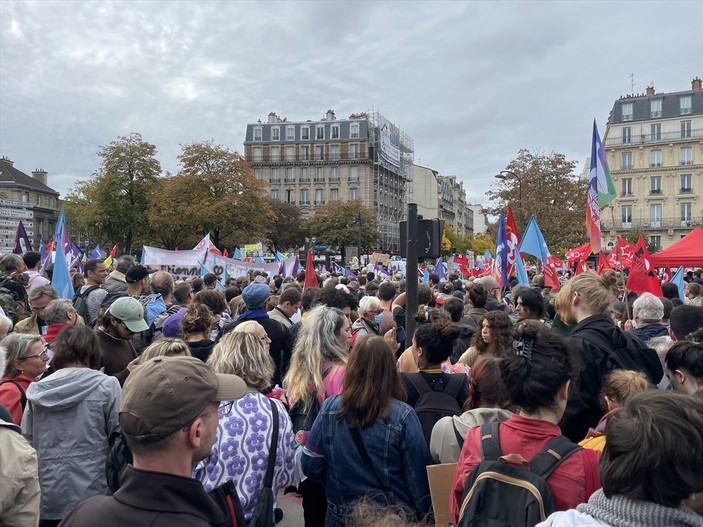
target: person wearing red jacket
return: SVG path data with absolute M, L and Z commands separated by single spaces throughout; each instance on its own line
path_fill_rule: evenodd
M 569 347 L 561 336 L 538 321 L 525 321 L 516 331 L 516 346 L 518 353 L 503 357 L 500 368 L 502 376 L 509 393 L 510 402 L 521 409 L 513 416 L 499 425 L 500 448 L 504 455 L 518 454 L 529 461 L 543 448 L 548 441 L 561 434 L 558 424 L 565 410 L 572 373 L 574 368 Z M 563 461 L 546 480 L 552 492 L 556 510 L 566 510 L 587 501 L 591 494 L 600 488 L 597 470 L 598 452 L 581 448 Z M 473 468 L 481 462 L 481 428 L 476 426 L 467 433 L 458 462 L 450 498 L 450 517 L 458 523 L 466 481 Z

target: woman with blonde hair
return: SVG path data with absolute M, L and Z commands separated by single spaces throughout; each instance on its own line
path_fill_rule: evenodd
M 327 398 L 341 393 L 351 340 L 351 326 L 349 320 L 340 309 L 319 305 L 309 311 L 298 335 L 291 359 L 291 363 L 283 382 L 289 401 L 292 406 L 291 415 L 296 433 L 296 442 L 303 444 L 310 426 L 319 408 Z M 303 497 L 303 507 L 306 527 L 324 525 L 327 503 L 324 487 L 311 480 L 305 480 L 297 487 Z
M 41 337 L 34 335 L 12 333 L 4 338 L 0 347 L 0 353 L 5 355 L 6 365 L 0 381 L 0 402 L 10 413 L 15 424 L 20 425 L 26 402 L 26 392 L 30 384 L 38 379 L 40 375 L 46 372 L 49 357 L 44 348 L 44 343 Z
M 611 270 L 605 270 L 601 276 L 592 271 L 583 272 L 567 281 L 557 295 L 557 311 L 564 322 L 575 325 L 567 340 L 581 358 L 577 379 L 569 394 L 569 401 L 561 425 L 564 435 L 573 441 L 579 441 L 584 438 L 589 428 L 596 426 L 604 414 L 599 399 L 605 377 L 612 369 L 623 369 L 643 371 L 655 385 L 663 376 L 662 364 L 655 351 L 649 348 L 637 337 L 618 328 L 609 315 L 610 306 L 616 300 L 612 292 L 616 282 L 616 274 Z
M 184 340 L 176 338 L 167 337 L 158 340 L 154 342 L 146 348 L 140 357 L 140 364 L 142 364 L 148 360 L 161 356 L 191 356 L 190 348 Z
M 629 370 L 614 370 L 608 374 L 605 380 L 602 395 L 603 404 L 608 411 L 601 419 L 596 427 L 589 429 L 588 434 L 579 444 L 585 448 L 602 451 L 606 443 L 605 429 L 607 421 L 613 414 L 619 410 L 632 395 L 644 392 L 654 388 L 650 380 L 641 372 Z
M 269 459 L 274 426 L 278 428 L 272 488 L 275 502 L 279 489 L 298 483 L 294 461 L 295 444 L 291 421 L 287 414 L 285 406 L 278 400 L 268 398 L 261 393 L 270 385 L 275 369 L 273 360 L 268 353 L 263 342 L 255 332 L 243 331 L 232 331 L 224 336 L 215 346 L 207 364 L 217 373 L 239 375 L 246 383 L 248 388 L 245 396 L 220 409 L 217 433 L 211 454 L 196 467 L 194 477 L 202 482 L 207 492 L 228 481 L 233 481 L 237 488 L 246 520 L 250 520 L 263 485 Z M 274 422 L 272 405 L 277 406 L 278 422 Z

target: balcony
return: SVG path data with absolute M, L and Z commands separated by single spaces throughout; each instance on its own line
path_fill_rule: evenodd
M 680 193 L 685 194 L 692 193 L 692 188 L 690 187 L 683 187 L 680 189 Z
M 633 220 L 629 222 L 616 221 L 614 225 L 612 220 L 605 220 L 601 223 L 603 231 L 611 231 L 616 230 L 618 231 L 643 228 L 641 229 L 668 229 L 691 228 L 695 226 L 703 226 L 703 217 L 692 217 L 689 219 L 682 219 L 679 217 L 669 217 L 658 219 L 647 219 Z
M 676 143 L 684 141 L 699 140 L 703 138 L 703 128 L 689 131 L 687 130 L 683 133 L 679 130 L 675 131 L 650 134 L 643 134 L 637 137 L 634 133 L 629 141 L 627 137 L 623 141 L 622 133 L 618 133 L 618 137 L 609 137 L 605 142 L 605 148 L 648 144 L 669 143 Z
M 251 164 L 271 164 L 304 163 L 327 161 L 331 162 L 348 161 L 361 161 L 370 159 L 366 156 L 362 156 L 359 152 L 342 152 L 344 153 L 326 154 L 322 154 L 318 153 L 312 154 L 299 153 L 295 155 L 287 155 L 282 159 L 280 155 L 263 155 L 253 156 L 246 161 Z

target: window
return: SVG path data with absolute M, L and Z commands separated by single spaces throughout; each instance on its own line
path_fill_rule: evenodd
M 294 141 L 295 139 L 295 127 L 293 126 L 290 126 L 286 127 L 286 140 L 289 141 Z
M 313 204 L 317 205 L 324 204 L 324 193 L 323 189 L 316 189 L 315 192 L 315 203 Z
M 662 163 L 662 154 L 661 150 L 657 149 L 655 150 L 650 151 L 650 167 L 661 167 Z
M 622 130 L 622 143 L 625 144 L 630 144 L 631 142 L 631 127 L 627 126 L 629 127 L 624 127 Z
M 650 100 L 650 117 L 661 117 L 662 113 L 662 99 L 654 99 Z
M 272 127 L 271 130 L 271 140 L 274 141 L 279 141 L 280 139 L 280 127 Z
M 681 121 L 680 128 L 681 126 L 681 138 L 691 138 L 691 123 L 690 119 L 685 121 Z
M 301 128 L 301 140 L 310 140 L 310 131 L 309 127 L 306 126 Z
M 621 169 L 624 170 L 628 170 L 633 168 L 633 163 L 632 161 L 633 157 L 631 152 L 622 152 L 621 155 Z
M 262 181 L 262 175 L 260 170 L 254 170 L 254 175 L 256 180 L 258 181 Z
M 256 162 L 261 162 L 263 158 L 262 153 L 262 147 L 254 147 L 253 150 L 253 161 Z
M 680 205 L 680 216 L 681 226 L 689 226 L 692 218 L 692 202 L 682 202 Z
M 323 167 L 316 167 L 315 172 L 315 182 L 324 182 L 324 176 Z
M 288 166 L 285 170 L 285 182 L 288 183 L 292 183 L 296 180 L 294 180 L 293 172 L 293 168 L 289 167 Z
M 650 235 L 649 239 L 651 244 L 655 247 L 655 250 L 661 250 L 661 235 Z
M 657 203 L 655 204 L 650 204 L 650 227 L 656 228 L 661 227 L 662 213 L 662 204 Z
M 631 196 L 632 194 L 632 178 L 624 178 L 621 180 L 622 184 L 622 196 Z
M 293 146 L 286 146 L 286 160 L 289 161 L 294 161 L 295 159 L 295 147 Z
M 692 114 L 692 95 L 684 95 L 679 97 L 680 114 Z
M 330 160 L 339 160 L 340 158 L 340 146 L 338 145 L 331 145 L 330 148 Z
M 688 193 L 692 192 L 692 174 L 680 174 L 680 189 L 681 193 Z
M 270 149 L 271 159 L 271 161 L 279 161 L 280 159 L 280 147 L 276 146 L 272 146 Z
M 309 182 L 309 171 L 308 167 L 302 167 L 300 170 L 300 182 L 303 183 Z
M 661 141 L 661 123 L 654 123 L 650 125 L 650 129 L 651 139 L 653 141 Z
M 308 189 L 301 189 L 300 194 L 301 199 L 300 200 L 300 204 L 303 205 L 309 205 L 309 198 Z
M 632 101 L 627 103 L 621 103 L 621 117 L 623 121 L 629 121 L 633 120 L 633 105 Z
M 270 182 L 273 183 L 279 183 L 280 181 L 279 175 L 278 168 L 272 168 L 271 171 L 270 178 Z
M 358 159 L 359 157 L 359 145 L 357 144 L 350 144 L 349 147 L 349 158 L 352 159 Z
M 325 138 L 324 130 L 324 126 L 317 126 L 316 129 L 316 139 L 319 140 L 324 140 Z
M 339 199 L 339 193 L 338 189 L 335 188 L 330 190 L 330 201 L 338 201 Z
M 681 147 L 680 150 L 680 164 L 683 165 L 688 165 L 692 164 L 692 147 Z
M 256 141 L 262 141 L 262 127 L 255 127 L 253 130 L 253 140 Z
M 350 128 L 350 138 L 359 138 L 359 124 L 357 123 L 351 123 Z
M 309 158 L 309 148 L 306 144 L 305 146 L 300 146 L 300 159 L 303 160 L 308 160 Z
M 332 125 L 331 128 L 331 139 L 339 139 L 340 137 L 340 129 L 339 125 Z
M 358 189 L 356 188 L 350 188 L 349 191 L 349 198 L 351 201 L 355 200 L 359 198 L 358 193 Z
M 662 189 L 661 186 L 661 176 L 651 176 L 650 179 L 650 193 L 653 194 L 661 194 Z
M 295 204 L 295 191 L 291 189 L 285 191 L 286 193 L 286 203 L 291 204 Z
M 621 205 L 621 214 L 622 228 L 631 228 L 632 224 L 632 205 Z
M 335 166 L 331 167 L 330 180 L 330 182 L 339 182 L 340 180 L 339 171 L 339 167 Z
M 274 199 L 279 199 L 279 190 L 277 189 L 272 189 L 271 192 L 271 198 Z
M 324 145 L 316 145 L 315 148 L 315 160 L 324 160 Z
M 350 167 L 349 172 L 349 181 L 352 182 L 357 182 L 359 181 L 358 172 L 358 167 L 354 166 L 355 167 Z

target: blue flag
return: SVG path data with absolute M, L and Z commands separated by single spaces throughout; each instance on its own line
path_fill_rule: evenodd
M 101 259 L 102 257 L 102 253 L 99 244 L 96 244 L 95 248 L 89 253 L 88 257 L 91 259 Z
M 65 299 L 73 299 L 75 293 L 70 275 L 65 253 L 60 238 L 60 232 L 58 229 L 59 223 L 57 223 L 57 235 L 56 239 L 59 240 L 56 244 L 56 251 L 53 271 L 51 283 L 52 287 L 56 290 L 60 298 Z M 63 208 L 60 213 L 59 220 L 61 228 L 63 228 L 64 216 Z
M 508 278 L 507 269 L 508 265 L 507 258 L 507 241 L 504 218 L 502 211 L 499 217 L 499 219 L 496 243 L 496 254 L 493 267 L 493 277 L 502 289 L 508 286 Z
M 670 282 L 677 286 L 679 294 L 680 299 L 685 303 L 685 286 L 683 278 L 684 276 L 684 271 L 681 265 L 672 278 Z
M 529 286 L 529 280 L 519 251 L 515 251 L 515 267 L 519 285 L 525 285 Z
M 523 236 L 519 250 L 521 252 L 529 254 L 539 259 L 544 265 L 548 265 L 548 261 L 550 254 L 547 245 L 534 217 L 533 215 L 530 220 Z
M 276 251 L 275 255 L 274 260 L 280 262 L 284 261 L 285 257 L 284 256 L 281 252 L 277 251 Z
M 234 251 L 233 255 L 233 259 L 242 260 L 242 257 L 241 252 L 239 248 L 235 248 Z
M 446 272 L 446 267 L 444 263 L 441 259 L 442 258 L 438 258 L 436 263 L 436 267 L 435 270 L 438 276 L 440 282 L 444 281 L 445 280 Z
M 430 283 L 429 282 L 429 271 L 426 267 L 423 273 L 423 277 L 422 280 L 424 284 Z

